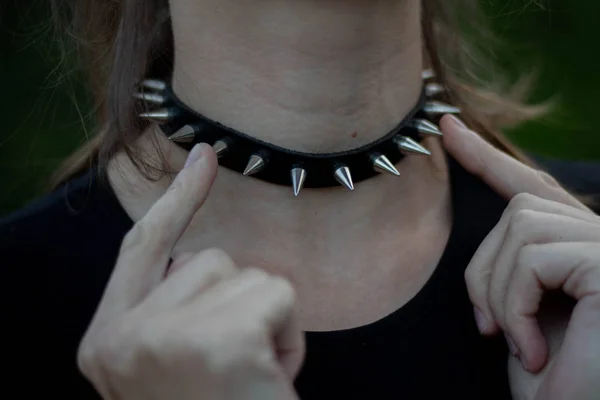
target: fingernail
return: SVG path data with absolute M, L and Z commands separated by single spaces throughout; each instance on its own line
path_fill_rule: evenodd
M 507 342 L 508 348 L 511 354 L 515 357 L 519 357 L 520 353 L 520 352 L 514 341 L 509 335 L 505 334 L 505 337 Z
M 468 129 L 465 123 L 457 117 L 454 115 L 450 115 L 451 118 L 454 124 L 459 128 L 464 129 Z
M 487 321 L 485 317 L 481 311 L 477 308 L 474 308 L 474 313 L 476 324 L 480 333 L 483 334 L 487 328 Z
M 194 163 L 199 159 L 201 158 L 201 156 L 203 147 L 204 146 L 200 143 L 194 146 L 190 152 L 185 163 L 184 168 L 188 167 Z

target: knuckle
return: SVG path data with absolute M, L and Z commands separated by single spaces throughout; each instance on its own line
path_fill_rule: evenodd
M 96 362 L 96 351 L 93 345 L 91 344 L 89 339 L 86 336 L 81 343 L 78 349 L 76 359 L 77 364 L 78 368 L 84 376 L 88 377 L 93 376 Z
M 142 240 L 140 236 L 141 234 L 136 223 L 131 230 L 125 235 L 121 244 L 120 253 L 122 254 L 127 252 L 135 248 L 140 245 Z
M 210 286 L 216 283 L 230 278 L 234 276 L 237 270 L 237 269 L 233 262 L 229 257 L 225 256 L 226 258 L 215 257 L 201 254 L 188 261 L 187 263 L 178 265 L 178 269 L 183 269 L 188 276 L 196 281 L 196 288 L 202 292 Z
M 246 279 L 256 280 L 258 281 L 265 280 L 269 279 L 270 275 L 264 270 L 260 268 L 254 267 L 247 267 L 242 271 Z
M 508 228 L 510 234 L 517 234 L 529 228 L 533 224 L 537 217 L 538 213 L 535 211 L 527 209 L 520 209 L 513 214 L 510 220 Z
M 590 288 L 593 286 L 589 282 L 600 282 L 600 258 L 593 254 L 586 253 L 580 255 L 578 260 L 570 269 L 569 277 L 563 285 L 563 290 L 567 293 L 576 298 L 588 297 L 587 298 L 588 303 L 592 293 L 599 291 Z
M 95 363 L 113 374 L 123 375 L 131 352 L 136 349 L 140 335 L 139 325 L 130 314 L 118 318 L 111 323 L 95 337 Z
M 472 270 L 467 270 L 464 275 L 468 294 L 471 301 L 475 306 L 481 309 L 485 309 L 488 308 L 487 299 L 487 286 L 482 279 L 480 274 Z
M 290 281 L 281 277 L 271 277 L 271 283 L 274 288 L 277 292 L 280 297 L 282 302 L 287 306 L 293 306 L 296 301 L 296 293 L 295 289 Z
M 235 270 L 235 265 L 232 259 L 224 250 L 217 248 L 213 248 L 202 251 L 199 256 L 205 263 L 217 266 L 222 269 L 229 270 Z
M 259 319 L 251 318 L 246 318 L 241 320 L 243 321 L 239 324 L 240 334 L 244 337 L 244 341 L 248 341 L 255 342 L 269 336 L 268 328 L 263 324 L 259 322 Z
M 209 358 L 214 357 L 214 352 L 220 350 L 220 345 L 223 341 L 223 334 L 219 335 L 213 328 L 205 326 L 197 326 L 198 323 L 202 324 L 205 320 L 192 322 L 182 321 L 173 321 L 168 325 L 151 321 L 144 322 L 131 342 L 132 354 L 134 365 L 151 366 L 160 370 L 168 370 L 173 368 L 173 364 L 193 360 L 196 366 L 202 366 Z M 131 370 L 127 368 L 124 373 Z
M 167 189 L 165 194 L 172 195 L 175 197 L 179 197 L 183 196 L 186 191 L 188 184 L 185 174 L 179 174 L 171 183 Z
M 102 335 L 98 335 L 92 340 L 85 340 L 80 347 L 77 356 L 77 364 L 80 370 L 84 375 L 89 377 L 94 375 L 95 371 L 104 370 L 111 370 L 120 363 L 120 356 L 121 352 L 119 347 L 115 345 L 116 339 L 108 339 L 113 335 L 109 332 L 103 332 Z
M 123 352 L 122 346 L 119 346 L 120 338 L 114 338 L 115 334 L 111 332 L 106 332 L 105 337 L 97 344 L 96 357 L 96 362 L 110 370 L 119 370 L 117 367 L 121 364 Z
M 469 266 L 464 273 L 464 277 L 467 287 L 467 289 L 472 297 L 477 297 L 473 300 L 479 300 L 483 298 L 488 285 L 490 275 L 490 271 L 487 269 L 483 270 Z
M 476 270 L 474 268 L 468 267 L 465 269 L 464 276 L 465 281 L 467 284 L 467 286 L 471 286 L 475 284 L 477 276 Z
M 507 299 L 507 306 L 504 312 L 504 324 L 503 329 L 510 334 L 511 337 L 515 338 L 517 337 L 516 333 L 522 331 L 523 327 L 526 327 L 528 323 L 528 317 L 520 312 L 517 308 L 517 303 L 516 299 Z
M 174 258 L 173 262 L 169 265 L 168 272 L 169 276 L 170 275 L 186 266 L 189 262 L 193 260 L 195 255 L 192 253 L 184 253 Z
M 524 246 L 520 247 L 515 257 L 516 269 L 521 270 L 524 268 L 535 268 L 536 264 L 535 262 L 536 258 L 534 255 L 535 249 L 534 245 L 529 244 Z
M 122 242 L 121 247 L 121 254 L 141 246 L 143 246 L 152 241 L 152 240 L 156 234 L 157 229 L 153 224 L 143 219 L 134 224 L 132 228 L 125 236 Z
M 141 321 L 137 322 L 130 316 L 127 318 L 122 318 L 113 325 L 110 331 L 106 331 L 98 349 L 98 359 L 104 371 L 117 378 L 127 379 L 132 377 L 136 372 L 136 366 L 141 365 L 149 365 L 148 355 L 153 355 L 152 350 L 158 347 L 150 344 L 156 344 L 150 340 L 155 337 L 154 333 L 155 331 L 149 324 Z
M 522 317 L 516 311 L 513 306 L 514 306 L 513 302 L 509 300 L 511 302 L 506 304 L 507 306 L 504 312 L 505 328 L 510 332 L 514 331 L 522 322 Z
M 258 367 L 264 366 L 265 362 L 269 363 L 276 364 L 275 356 L 272 354 L 268 361 L 264 358 L 265 352 L 271 353 L 270 333 L 268 327 L 261 323 L 257 319 L 247 318 L 242 318 L 236 323 L 234 329 L 228 329 L 226 334 L 221 336 L 218 340 L 214 340 L 212 345 L 205 351 L 209 354 L 206 358 L 206 364 L 210 365 L 210 369 L 219 374 L 229 374 L 234 372 L 252 370 L 256 371 Z M 227 343 L 224 349 L 222 344 L 218 346 L 216 343 Z
M 131 348 L 136 350 L 134 351 L 135 357 L 145 365 L 156 364 L 156 360 L 160 359 L 159 354 L 161 350 L 164 352 L 171 350 L 170 344 L 166 342 L 162 330 L 158 327 L 146 322 L 143 328 L 139 330 L 137 335 L 129 341 Z M 181 334 L 175 331 L 166 336 L 172 339 L 178 338 Z M 181 340 L 171 340 L 176 343 L 185 343 Z
M 551 175 L 547 172 L 542 170 L 538 170 L 537 173 L 538 177 L 549 187 L 553 188 L 557 188 L 560 187 L 560 183 Z
M 163 196 L 163 200 L 171 206 L 167 208 L 177 207 L 178 204 L 192 205 L 194 208 L 198 207 L 201 197 L 197 195 L 199 189 L 199 185 L 197 179 L 192 179 L 188 174 L 184 173 L 178 175 L 169 186 Z
M 529 193 L 522 192 L 517 194 L 513 196 L 509 203 L 508 208 L 513 213 L 517 212 L 518 210 L 525 209 L 530 207 L 532 203 L 536 202 L 538 198 L 536 196 Z

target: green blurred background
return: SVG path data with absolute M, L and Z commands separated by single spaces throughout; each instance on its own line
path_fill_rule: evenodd
M 49 2 L 42 0 L 3 0 L 0 9 L 0 112 L 2 124 L 0 135 L 0 173 L 2 177 L 2 188 L 0 192 L 0 215 L 4 215 L 44 192 L 49 177 L 63 158 L 84 141 L 93 126 L 87 99 L 75 74 L 71 71 L 59 49 L 47 9 Z M 536 101 L 558 96 L 561 104 L 554 112 L 541 120 L 531 122 L 507 132 L 514 142 L 526 150 L 548 156 L 568 159 L 600 160 L 600 105 L 596 91 L 600 91 L 600 34 L 598 19 L 600 15 L 600 1 L 596 0 L 481 0 L 485 10 L 491 19 L 499 42 L 491 44 L 501 66 L 514 77 L 520 71 L 538 70 L 538 80 L 530 101 Z

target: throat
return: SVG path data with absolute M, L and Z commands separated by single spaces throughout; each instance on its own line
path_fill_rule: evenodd
M 414 1 L 312 0 L 299 2 L 286 0 L 244 1 L 201 0 L 197 1 L 171 0 L 171 6 L 176 50 L 173 83 L 175 93 L 195 110 L 215 120 L 258 139 L 293 150 L 317 153 L 344 151 L 370 143 L 392 129 L 413 107 L 421 91 L 422 50 L 420 24 L 420 4 Z
M 230 255 L 239 267 L 254 266 L 289 279 L 297 289 L 303 330 L 324 331 L 351 328 L 375 322 L 404 305 L 419 292 L 433 272 L 442 253 L 451 225 L 451 204 L 449 178 L 444 154 L 437 140 L 431 139 L 427 146 L 433 150 L 431 158 L 411 157 L 398 165 L 402 178 L 385 174 L 366 181 L 352 194 L 341 188 L 305 190 L 300 198 L 291 197 L 287 188 L 248 178 L 227 169 L 221 169 L 206 201 L 174 248 L 173 258 L 185 253 L 195 253 L 211 248 L 220 248 Z M 109 179 L 122 205 L 134 221 L 141 219 L 170 185 L 168 176 L 158 181 L 149 181 L 142 177 L 123 153 L 112 160 L 109 169 Z M 182 167 L 186 153 L 170 147 L 165 153 L 175 168 Z M 145 136 L 144 144 L 150 149 L 153 140 Z
M 260 140 L 294 151 L 313 153 L 345 152 L 373 142 L 392 130 L 414 107 L 423 88 L 420 2 L 405 0 L 252 0 L 170 0 L 175 44 L 175 64 L 172 83 L 174 93 L 190 108 L 211 119 Z M 449 185 L 445 157 L 438 138 L 427 137 L 422 144 L 431 151 L 431 157 L 408 157 L 396 165 L 401 177 L 383 173 L 366 180 L 350 194 L 344 187 L 306 188 L 298 199 L 291 195 L 289 187 L 250 178 L 227 168 L 220 168 L 208 198 L 173 251 L 173 256 L 215 247 L 225 250 L 239 266 L 256 266 L 286 277 L 296 284 L 307 310 L 314 309 L 311 298 L 339 305 L 339 297 L 326 299 L 328 290 L 337 295 L 359 293 L 358 299 L 370 295 L 366 289 L 355 285 L 363 278 L 386 293 L 379 305 L 355 320 L 337 320 L 330 325 L 323 324 L 325 314 L 305 316 L 309 329 L 327 329 L 363 323 L 382 315 L 407 299 L 395 298 L 389 282 L 409 282 L 405 292 L 417 291 L 436 265 L 436 250 L 431 252 L 425 240 L 431 239 L 440 252 L 449 223 Z M 138 221 L 168 188 L 171 176 L 153 182 L 144 178 L 123 153 L 118 155 L 109 164 L 109 180 L 122 204 L 134 221 Z M 157 142 L 169 166 L 175 170 L 183 167 L 187 153 L 152 127 L 139 140 L 138 147 L 161 161 L 161 156 L 152 149 Z M 397 249 L 415 254 L 402 263 Z

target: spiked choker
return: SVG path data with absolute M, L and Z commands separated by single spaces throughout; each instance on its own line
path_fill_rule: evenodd
M 219 165 L 237 172 L 276 184 L 291 186 L 296 197 L 303 187 L 317 188 L 341 186 L 354 191 L 354 184 L 383 172 L 400 176 L 394 165 L 407 155 L 431 155 L 419 142 L 426 135 L 442 136 L 441 130 L 430 119 L 437 119 L 444 114 L 461 112 L 457 108 L 434 99 L 445 91 L 442 86 L 435 83 L 425 82 L 423 91 L 415 107 L 393 130 L 379 139 L 362 147 L 342 152 L 330 153 L 307 153 L 290 150 L 259 140 L 214 121 L 192 110 L 178 98 L 166 82 L 154 79 L 142 81 L 135 97 L 145 103 L 147 111 L 139 116 L 157 123 L 170 140 L 188 150 L 196 143 L 203 142 L 212 145 L 219 159 Z M 424 81 L 430 80 L 434 75 L 428 70 L 423 72 Z

